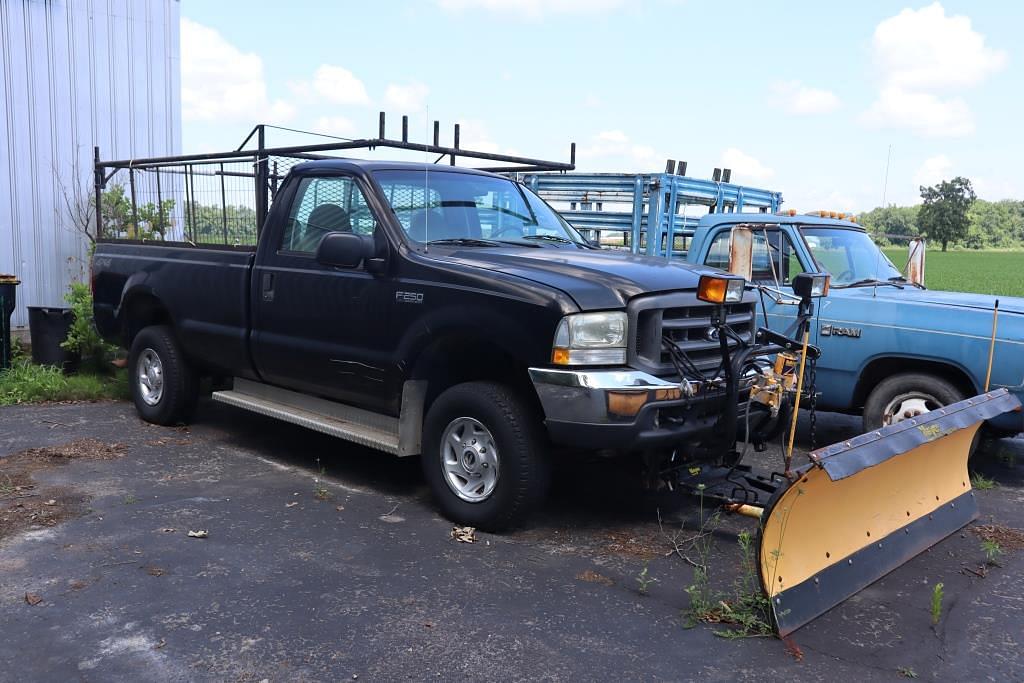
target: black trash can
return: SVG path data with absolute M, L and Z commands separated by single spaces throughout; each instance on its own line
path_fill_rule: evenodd
M 16 305 L 16 286 L 21 283 L 12 275 L 0 275 L 0 370 L 8 369 L 11 364 L 12 349 L 11 344 L 11 317 Z
M 77 353 L 65 349 L 60 346 L 66 339 L 73 321 L 73 313 L 69 308 L 28 307 L 33 362 L 42 365 L 52 365 L 60 368 L 65 372 L 72 372 L 78 368 L 81 356 Z

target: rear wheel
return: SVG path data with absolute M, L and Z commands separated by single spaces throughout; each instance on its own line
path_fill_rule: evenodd
M 132 398 L 139 415 L 148 422 L 164 425 L 173 425 L 188 421 L 193 414 L 198 397 L 198 377 L 186 360 L 170 328 L 166 326 L 149 326 L 140 331 L 133 340 L 129 356 L 129 381 Z
M 447 517 L 455 522 L 497 532 L 521 524 L 543 499 L 549 482 L 549 463 L 539 429 L 539 420 L 528 404 L 512 388 L 492 382 L 470 382 L 447 389 L 434 402 L 425 419 L 422 460 L 424 475 L 439 506 Z

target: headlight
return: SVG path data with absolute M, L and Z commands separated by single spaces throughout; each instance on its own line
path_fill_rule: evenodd
M 800 273 L 793 278 L 792 287 L 795 295 L 802 298 L 820 298 L 828 295 L 830 280 L 830 275 L 826 273 Z
M 587 313 L 570 315 L 561 320 L 556 331 L 552 352 L 552 363 L 559 365 L 623 365 L 626 361 L 627 330 L 628 326 L 626 313 L 620 312 Z

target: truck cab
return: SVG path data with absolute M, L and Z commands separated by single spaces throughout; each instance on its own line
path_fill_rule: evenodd
M 818 408 L 843 412 L 863 412 L 866 431 L 900 421 L 985 391 L 990 347 L 993 351 L 989 388 L 1005 387 L 1024 397 L 1024 299 L 929 290 L 904 278 L 902 264 L 893 264 L 862 227 L 853 221 L 812 215 L 722 213 L 703 216 L 696 225 L 687 255 L 687 261 L 720 268 L 728 268 L 731 229 L 743 225 L 754 230 L 753 280 L 762 287 L 758 311 L 768 328 L 781 331 L 789 326 L 795 315 L 790 281 L 799 272 L 827 271 L 832 275 L 829 296 L 822 300 L 812 325 L 812 342 L 823 350 L 817 368 Z M 1020 413 L 1009 413 L 989 424 L 1002 435 L 1016 434 L 1024 428 Z M 1000 299 L 994 347 L 992 339 L 995 299 Z

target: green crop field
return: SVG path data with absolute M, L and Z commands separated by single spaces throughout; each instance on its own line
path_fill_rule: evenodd
M 1024 251 L 949 251 L 944 253 L 936 249 L 929 249 L 926 255 L 925 284 L 930 289 L 981 293 L 1024 297 Z M 883 250 L 897 267 L 902 269 L 907 259 L 907 249 L 902 247 L 888 247 Z

